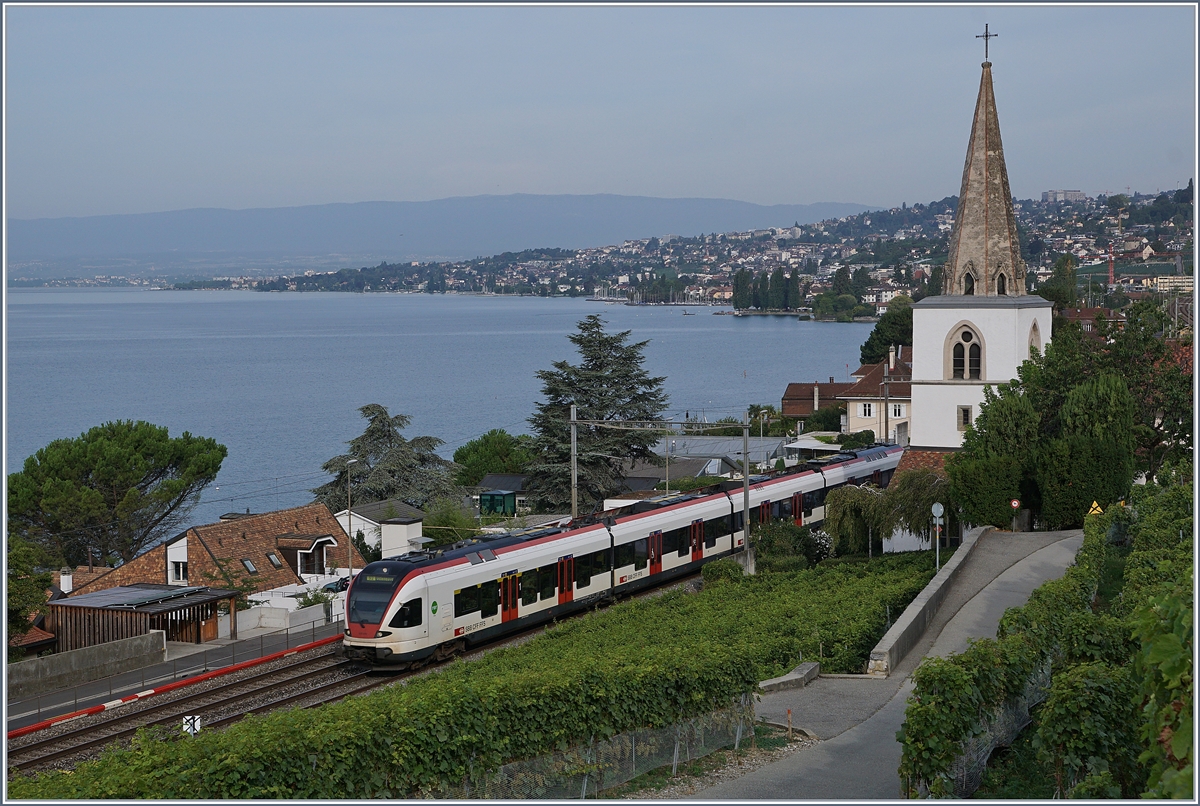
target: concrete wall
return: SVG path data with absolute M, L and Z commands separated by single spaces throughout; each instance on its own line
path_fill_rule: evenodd
M 60 689 L 158 663 L 166 659 L 165 632 L 153 629 L 148 634 L 18 662 L 7 665 L 8 700 L 17 700 Z
M 964 538 L 961 545 L 950 560 L 946 562 L 926 587 L 911 603 L 871 652 L 868 664 L 868 675 L 887 677 L 919 641 L 942 603 L 961 567 L 981 535 L 993 527 L 972 528 Z
M 319 604 L 289 612 L 286 608 L 264 607 L 256 607 L 238 612 L 238 626 L 239 638 L 247 637 L 250 630 L 259 629 L 271 631 L 281 631 L 301 626 L 306 626 L 316 622 L 320 624 L 327 623 L 325 605 Z M 219 638 L 230 638 L 228 618 L 222 617 L 219 623 Z

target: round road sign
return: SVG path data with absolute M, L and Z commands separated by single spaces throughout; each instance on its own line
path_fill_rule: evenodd
M 1010 502 L 1010 506 L 1015 510 L 1020 508 L 1020 501 L 1017 499 L 1012 499 Z
M 940 517 L 944 514 L 944 509 L 943 505 L 939 502 L 935 502 L 931 508 L 932 513 L 934 517 Z

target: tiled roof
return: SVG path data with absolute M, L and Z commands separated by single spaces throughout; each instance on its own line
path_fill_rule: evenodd
M 17 647 L 21 647 L 53 642 L 55 639 L 55 635 L 37 627 L 31 627 L 26 633 L 16 636 L 9 640 L 9 646 Z
M 939 472 L 944 472 L 946 458 L 951 455 L 953 451 L 906 449 L 896 469 L 896 473 L 914 469 L 927 469 Z
M 781 402 L 781 413 L 787 417 L 806 417 L 814 413 L 814 388 L 819 394 L 820 408 L 835 404 L 837 396 L 841 394 L 853 386 L 854 382 L 817 382 L 815 383 L 789 383 L 786 389 Z
M 356 518 L 363 518 L 378 523 L 392 519 L 403 519 L 409 521 L 421 521 L 426 516 L 424 512 L 398 499 L 385 500 L 353 505 L 353 513 Z
M 865 368 L 867 372 L 849 389 L 837 396 L 842 399 L 856 398 L 881 399 L 884 393 L 883 386 L 885 361 Z M 909 398 L 910 394 L 911 367 L 898 361 L 892 371 L 888 385 L 889 398 Z

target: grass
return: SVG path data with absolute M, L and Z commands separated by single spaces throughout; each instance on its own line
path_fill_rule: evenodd
M 679 761 L 676 777 L 671 775 L 671 765 L 666 765 L 647 772 L 621 785 L 602 791 L 599 798 L 616 799 L 635 797 L 640 793 L 655 792 L 694 778 L 700 778 L 731 763 L 736 758 L 731 746 L 690 762 Z M 756 724 L 754 740 L 759 750 L 775 750 L 788 745 L 786 731 L 772 726 Z M 751 747 L 749 739 L 742 741 L 742 752 Z

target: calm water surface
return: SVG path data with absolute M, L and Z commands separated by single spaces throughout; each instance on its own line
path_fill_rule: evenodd
M 749 403 L 779 403 L 788 382 L 849 378 L 871 325 L 799 322 L 792 318 L 714 316 L 712 308 L 696 307 L 688 317 L 677 307 L 635 307 L 565 299 L 416 295 L 41 289 L 7 291 L 6 468 L 19 471 L 24 458 L 54 439 L 73 436 L 110 419 L 138 419 L 216 439 L 230 450 L 221 472 L 192 517 L 204 524 L 233 509 L 268 510 L 307 503 L 310 489 L 329 480 L 319 467 L 363 429 L 359 406 L 374 402 L 413 418 L 405 436 L 433 435 L 445 440 L 444 455 L 493 427 L 521 433 L 541 390 L 534 373 L 556 361 L 578 359 L 567 336 L 583 316 L 599 312 L 614 330 L 631 330 L 633 340 L 646 340 L 646 369 L 665 378 L 672 415 L 739 416 Z

